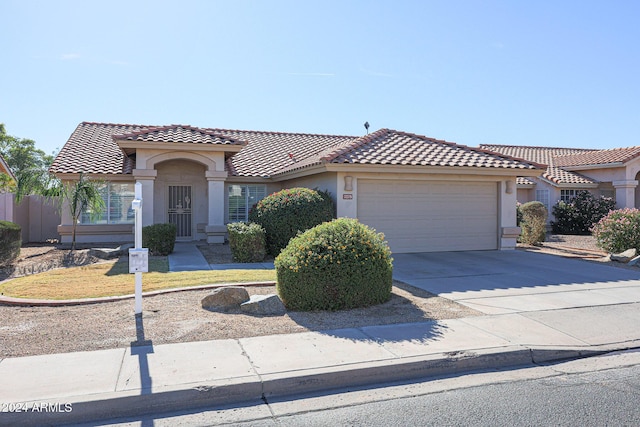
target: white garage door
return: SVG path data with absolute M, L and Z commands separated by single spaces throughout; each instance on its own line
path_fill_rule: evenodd
M 358 180 L 358 189 L 357 212 L 360 221 L 384 233 L 392 251 L 396 253 L 497 249 L 498 206 L 497 191 L 497 184 L 490 182 L 425 182 L 370 180 Z

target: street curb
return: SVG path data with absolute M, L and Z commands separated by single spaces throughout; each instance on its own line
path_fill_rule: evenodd
M 4 413 L 0 419 L 0 425 L 36 426 L 46 424 L 79 423 L 109 419 L 133 417 L 177 411 L 195 410 L 199 408 L 233 404 L 254 404 L 269 398 L 280 398 L 314 392 L 420 379 L 472 372 L 481 370 L 527 366 L 537 363 L 536 358 L 548 362 L 564 360 L 594 354 L 603 354 L 605 350 L 593 351 L 586 349 L 557 349 L 535 350 L 520 346 L 506 347 L 444 353 L 296 371 L 257 376 L 258 375 L 201 383 L 192 383 L 157 389 L 152 393 L 147 393 L 143 390 L 130 390 L 89 395 L 51 399 L 44 402 L 63 407 L 67 402 L 72 405 L 72 412 L 50 412 Z

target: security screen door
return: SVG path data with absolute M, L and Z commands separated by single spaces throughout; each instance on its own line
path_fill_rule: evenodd
M 192 237 L 192 186 L 169 186 L 169 202 L 168 211 L 169 223 L 176 225 L 177 231 L 177 238 L 181 238 L 183 239 Z

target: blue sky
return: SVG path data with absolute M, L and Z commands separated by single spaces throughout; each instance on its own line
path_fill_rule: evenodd
M 32 139 L 47 153 L 61 147 L 80 121 L 159 125 L 184 124 L 206 127 L 355 135 L 365 134 L 363 123 L 368 120 L 372 131 L 384 127 L 407 131 L 472 146 L 485 143 L 501 144 L 606 148 L 640 145 L 640 2 L 634 1 L 388 1 L 311 0 L 285 1 L 115 1 L 64 1 L 0 0 L 2 65 L 0 73 L 0 118 L 11 135 Z

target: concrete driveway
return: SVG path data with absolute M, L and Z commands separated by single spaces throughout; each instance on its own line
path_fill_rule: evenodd
M 559 256 L 514 250 L 516 251 L 480 251 L 432 253 L 394 254 L 394 278 L 427 291 L 458 302 L 486 314 L 499 314 L 631 303 L 640 302 L 640 272 L 581 260 L 564 258 Z

